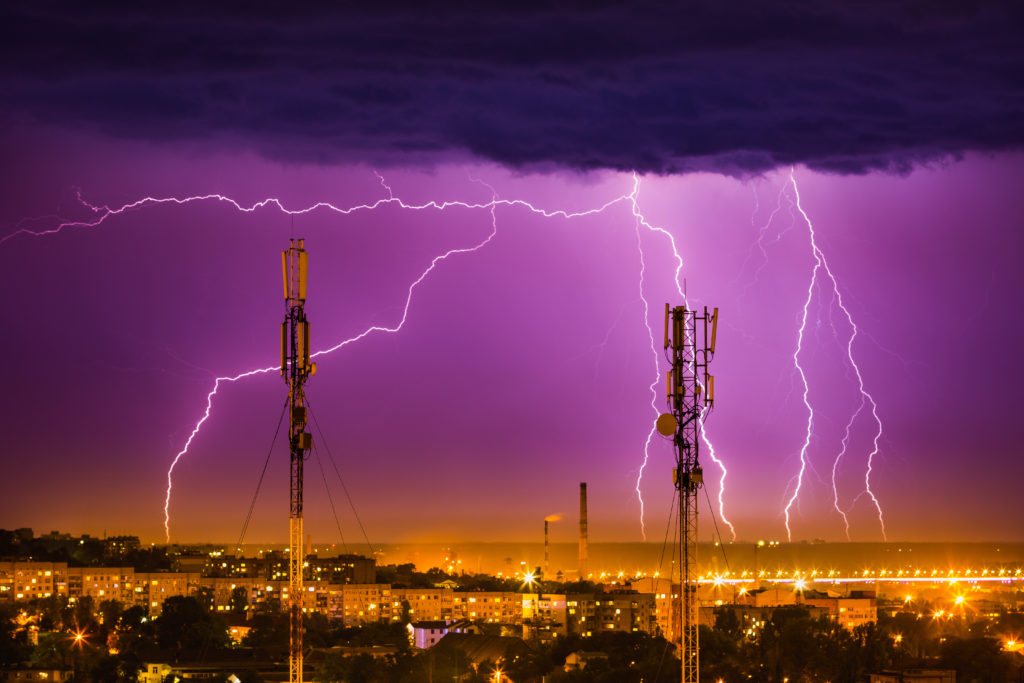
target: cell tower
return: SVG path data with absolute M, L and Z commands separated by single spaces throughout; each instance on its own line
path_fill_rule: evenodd
M 670 411 L 658 417 L 657 428 L 662 435 L 673 438 L 676 454 L 676 466 L 673 472 L 673 480 L 679 495 L 679 523 L 680 533 L 679 554 L 680 578 L 679 610 L 680 620 L 682 683 L 699 683 L 697 534 L 698 491 L 703 486 L 702 469 L 699 462 L 700 435 L 706 411 L 714 405 L 714 378 L 708 372 L 709 363 L 714 353 L 718 315 L 717 307 L 711 314 L 705 306 L 702 313 L 679 306 L 673 308 L 666 304 L 664 344 L 671 366 L 667 376 L 667 400 Z
M 306 454 L 311 448 L 311 435 L 307 430 L 307 409 L 304 392 L 304 383 L 316 370 L 315 363 L 310 363 L 309 327 L 304 310 L 306 291 L 308 256 L 302 239 L 290 239 L 290 248 L 282 253 L 284 292 L 287 308 L 285 320 L 281 326 L 281 373 L 287 383 L 289 392 L 290 420 L 289 442 L 290 448 L 289 575 L 289 622 L 290 628 L 289 683 L 303 683 L 303 568 L 304 564 L 303 507 L 303 465 Z

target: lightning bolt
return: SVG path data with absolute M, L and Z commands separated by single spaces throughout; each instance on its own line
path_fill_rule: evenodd
M 649 323 L 649 304 L 644 294 L 644 286 L 646 267 L 646 262 L 642 245 L 640 230 L 641 221 L 636 217 L 634 224 L 637 240 L 637 246 L 640 262 L 639 285 L 638 287 L 643 306 L 643 320 L 648 334 L 654 366 L 654 378 L 649 387 L 652 396 L 651 405 L 655 421 L 660 414 L 656 404 L 658 392 L 656 388 L 660 383 L 661 374 L 658 354 L 656 350 L 653 332 Z M 649 461 L 650 447 L 656 428 L 652 426 L 647 435 L 644 446 L 643 459 L 638 471 L 635 487 L 640 509 L 640 522 L 642 539 L 646 541 L 645 506 L 641 487 L 644 471 Z M 638 179 L 634 189 L 638 190 L 639 185 Z
M 680 296 L 685 300 L 681 279 L 683 261 L 671 232 L 647 222 L 638 205 L 640 177 L 634 172 L 632 190 L 589 209 L 578 211 L 544 209 L 522 199 L 500 199 L 492 187 L 482 183 L 492 191 L 488 202 L 444 201 L 433 200 L 417 204 L 408 203 L 397 197 L 382 175 L 373 171 L 387 196 L 372 202 L 343 207 L 324 201 L 300 208 L 289 208 L 278 198 L 271 197 L 246 205 L 226 195 L 214 193 L 181 197 L 144 197 L 117 207 L 92 204 L 76 189 L 77 201 L 92 213 L 91 218 L 76 220 L 60 218 L 58 224 L 46 229 L 20 228 L 0 239 L 0 245 L 20 235 L 39 237 L 54 235 L 69 229 L 93 229 L 122 214 L 159 205 L 185 205 L 204 202 L 222 202 L 243 213 L 253 213 L 265 207 L 292 216 L 323 210 L 346 216 L 361 211 L 372 211 L 387 205 L 394 205 L 405 210 L 419 211 L 428 210 L 444 211 L 451 208 L 489 211 L 491 215 L 491 230 L 484 238 L 470 246 L 450 249 L 433 258 L 430 263 L 408 287 L 400 318 L 394 325 L 374 325 L 329 347 L 313 353 L 312 357 L 328 355 L 375 333 L 397 333 L 404 327 L 416 289 L 443 262 L 453 256 L 475 252 L 489 244 L 497 234 L 497 212 L 498 207 L 523 209 L 546 218 L 574 219 L 599 214 L 620 203 L 630 202 L 641 262 L 639 287 L 644 310 L 644 318 L 655 363 L 655 377 L 651 385 L 652 407 L 656 416 L 657 386 L 661 380 L 653 332 L 648 321 L 649 305 L 643 293 L 646 270 L 643 247 L 640 241 L 640 228 L 663 235 L 670 245 L 676 264 L 673 280 Z M 164 506 L 165 538 L 170 542 L 170 505 L 173 492 L 174 469 L 187 454 L 212 413 L 214 400 L 223 386 L 254 376 L 279 371 L 276 365 L 214 378 L 213 386 L 207 395 L 205 408 L 182 447 L 175 455 L 168 469 Z M 722 471 L 718 494 L 719 514 L 735 536 L 735 529 L 724 513 L 724 486 L 727 472 L 705 433 L 703 437 L 712 459 Z M 646 540 L 641 484 L 654 432 L 653 425 L 645 441 L 643 461 L 638 472 L 636 488 L 641 514 L 641 531 Z
M 777 214 L 782 210 L 784 200 L 789 200 L 786 196 L 786 186 L 784 185 L 779 191 L 775 208 L 771 211 L 767 220 L 759 229 L 757 239 L 751 246 L 746 257 L 740 267 L 736 278 L 733 282 L 733 285 L 745 271 L 753 255 L 755 247 L 760 251 L 762 258 L 760 263 L 736 300 L 743 300 L 747 295 L 750 289 L 757 284 L 761 273 L 766 266 L 769 259 L 767 250 L 765 246 L 765 240 L 769 228 L 774 221 Z M 795 222 L 791 213 L 791 221 L 789 226 L 776 234 L 772 242 L 776 243 L 780 241 L 784 235 L 792 229 Z M 757 214 L 760 205 L 759 199 L 755 188 L 754 193 L 756 206 L 751 218 L 752 226 Z
M 846 512 L 840 508 L 837 483 L 839 461 L 847 454 L 852 426 L 866 406 L 870 406 L 871 415 L 876 427 L 871 450 L 868 454 L 864 480 L 864 494 L 868 495 L 876 511 L 883 539 L 887 539 L 884 515 L 880 502 L 871 487 L 871 477 L 875 458 L 879 452 L 879 444 L 883 431 L 883 427 L 874 398 L 866 389 L 862 374 L 853 354 L 853 344 L 858 335 L 859 330 L 845 304 L 836 278 L 830 268 L 824 254 L 818 246 L 813 224 L 803 207 L 795 175 L 795 169 L 790 168 L 789 183 L 792 187 L 796 208 L 807 225 L 814 264 L 797 337 L 797 344 L 793 355 L 794 365 L 799 374 L 803 388 L 802 398 L 808 414 L 805 438 L 799 454 L 800 464 L 792 494 L 784 509 L 787 538 L 792 540 L 790 511 L 799 496 L 808 462 L 807 454 L 812 438 L 815 419 L 815 412 L 809 400 L 809 386 L 805 372 L 800 362 L 807 322 L 808 312 L 820 273 L 824 274 L 836 304 L 841 311 L 851 329 L 846 345 L 846 359 L 855 376 L 860 399 L 860 404 L 847 423 L 841 450 L 832 464 L 833 506 L 842 516 L 849 539 L 849 522 Z
M 644 309 L 644 320 L 649 336 L 652 353 L 654 357 L 656 374 L 650 388 L 652 395 L 652 408 L 656 417 L 660 411 L 656 408 L 657 394 L 656 388 L 661 382 L 661 373 L 654 341 L 654 336 L 649 321 L 649 304 L 643 293 L 643 284 L 645 268 L 643 248 L 639 240 L 639 227 L 643 226 L 649 231 L 661 234 L 667 238 L 676 264 L 673 278 L 676 290 L 684 304 L 688 305 L 687 298 L 681 283 L 681 275 L 684 264 L 673 235 L 664 228 L 652 225 L 640 211 L 639 203 L 640 177 L 634 171 L 633 178 L 634 182 L 633 191 L 629 196 L 637 232 L 641 263 L 640 280 L 640 293 Z M 728 472 L 724 464 L 717 456 L 704 424 L 707 410 L 703 410 L 699 417 L 701 437 L 713 462 L 721 471 L 717 496 L 719 517 L 729 528 L 734 541 L 736 537 L 735 527 L 725 514 L 724 497 L 725 483 Z M 643 472 L 649 460 L 649 450 L 656 428 L 652 423 L 645 444 L 643 460 L 639 470 L 635 488 L 640 503 L 642 536 L 646 540 L 644 520 L 644 507 L 641 488 Z
M 862 394 L 857 411 L 854 411 L 846 425 L 841 449 L 834 461 L 831 474 L 831 480 L 833 496 L 833 507 L 842 518 L 844 525 L 844 531 L 848 542 L 851 540 L 850 531 L 850 525 L 847 513 L 839 506 L 838 483 L 838 468 L 841 461 L 847 452 L 851 435 L 851 431 L 854 423 L 865 407 L 865 400 Z

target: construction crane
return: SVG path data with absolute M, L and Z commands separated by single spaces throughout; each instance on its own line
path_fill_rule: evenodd
M 289 439 L 290 453 L 289 576 L 289 683 L 303 683 L 303 577 L 305 553 L 303 543 L 303 462 L 311 447 L 311 435 L 307 430 L 307 406 L 304 393 L 304 385 L 307 378 L 316 372 L 316 364 L 310 362 L 309 326 L 304 309 L 306 291 L 308 256 L 302 239 L 290 239 L 290 248 L 282 253 L 284 292 L 287 309 L 285 320 L 281 326 L 281 373 L 289 390 L 290 424 Z
M 658 418 L 656 426 L 660 434 L 673 439 L 676 455 L 676 466 L 673 472 L 673 481 L 679 496 L 679 564 L 680 568 L 679 625 L 682 683 L 699 683 L 697 532 L 698 492 L 704 483 L 699 458 L 699 447 L 704 418 L 714 401 L 714 379 L 707 370 L 715 349 L 718 309 L 710 313 L 705 306 L 702 312 L 682 306 L 671 307 L 666 303 L 664 345 L 671 367 L 667 375 L 667 399 L 669 411 Z

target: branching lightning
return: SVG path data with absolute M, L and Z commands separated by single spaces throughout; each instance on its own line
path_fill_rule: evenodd
M 492 198 L 487 202 L 430 201 L 419 204 L 407 203 L 397 196 L 381 174 L 373 172 L 388 196 L 373 202 L 345 207 L 323 201 L 301 208 L 289 208 L 278 198 L 268 198 L 246 205 L 226 195 L 215 193 L 181 197 L 144 197 L 115 208 L 89 203 L 78 190 L 76 196 L 79 203 L 93 214 L 91 218 L 78 220 L 58 219 L 57 225 L 44 229 L 21 227 L 0 239 L 0 245 L 20 235 L 40 237 L 54 235 L 68 229 L 90 229 L 99 227 L 110 219 L 132 211 L 159 205 L 183 205 L 205 202 L 223 202 L 242 213 L 253 213 L 262 208 L 275 209 L 286 215 L 295 216 L 323 210 L 348 215 L 362 211 L 372 211 L 390 204 L 411 211 L 433 210 L 442 211 L 451 208 L 488 210 L 491 215 L 491 229 L 485 237 L 470 246 L 450 249 L 434 257 L 429 264 L 408 287 L 401 315 L 394 325 L 374 325 L 353 336 L 313 353 L 313 357 L 326 356 L 374 333 L 397 333 L 404 327 L 416 289 L 442 262 L 453 256 L 479 251 L 497 236 L 497 211 L 499 207 L 524 209 L 541 217 L 572 219 L 599 214 L 616 205 L 628 201 L 631 207 L 640 259 L 639 286 L 644 316 L 655 364 L 655 376 L 651 386 L 653 415 L 658 415 L 656 389 L 661 379 L 653 333 L 648 320 L 649 304 L 644 295 L 646 267 L 640 228 L 666 236 L 676 264 L 673 279 L 677 291 L 685 303 L 686 298 L 681 283 L 683 261 L 672 234 L 663 228 L 652 225 L 640 211 L 638 199 L 641 178 L 634 173 L 632 190 L 593 208 L 575 212 L 543 209 L 525 200 L 502 200 L 488 184 Z M 225 384 L 280 370 L 277 365 L 214 378 L 213 386 L 207 395 L 205 409 L 193 427 L 181 450 L 176 453 L 168 469 L 164 506 L 164 527 L 166 540 L 170 541 L 170 505 L 173 489 L 173 474 L 176 467 L 186 455 L 212 413 L 214 398 Z M 735 536 L 735 529 L 724 513 L 724 488 L 727 471 L 705 433 L 703 437 L 711 458 L 721 470 L 718 495 L 719 514 Z M 654 432 L 653 425 L 645 442 L 643 460 L 639 469 L 635 487 L 640 507 L 641 531 L 645 539 L 644 506 L 641 485 Z
M 762 258 L 761 262 L 755 270 L 751 278 L 746 284 L 737 299 L 741 300 L 745 298 L 751 288 L 757 284 L 761 273 L 769 261 L 768 253 L 765 247 L 765 237 L 777 214 L 782 210 L 784 200 L 788 199 L 786 195 L 786 186 L 782 186 L 779 191 L 775 208 L 771 211 L 767 220 L 758 230 L 757 240 L 751 246 L 737 273 L 741 274 L 746 271 L 747 266 L 753 255 L 755 246 L 760 251 Z M 779 242 L 784 235 L 792 229 L 795 222 L 791 213 L 791 221 L 789 226 L 775 235 L 773 242 Z M 750 221 L 754 224 L 760 204 L 759 199 L 755 188 L 754 193 L 756 205 Z
M 640 228 L 664 237 L 675 261 L 673 279 L 678 297 L 688 303 L 681 279 L 684 264 L 673 233 L 648 221 L 639 206 L 640 176 L 634 173 L 631 190 L 590 209 L 576 211 L 543 209 L 523 199 L 501 199 L 491 186 L 491 200 L 479 202 L 433 200 L 417 204 L 408 203 L 398 197 L 382 175 L 373 172 L 387 196 L 372 202 L 343 207 L 323 201 L 301 208 L 287 208 L 279 198 L 268 198 L 246 205 L 230 197 L 216 193 L 182 197 L 145 197 L 115 208 L 88 203 L 78 191 L 77 199 L 93 216 L 78 220 L 58 218 L 53 227 L 41 228 L 23 220 L 14 232 L 0 238 L 0 245 L 20 235 L 43 237 L 71 229 L 92 229 L 121 214 L 157 205 L 184 205 L 200 202 L 224 202 L 239 212 L 252 213 L 265 207 L 291 216 L 326 210 L 345 216 L 390 205 L 409 211 L 460 209 L 486 210 L 491 214 L 490 229 L 484 237 L 468 246 L 452 248 L 436 256 L 408 286 L 400 317 L 392 325 L 374 325 L 353 336 L 313 353 L 314 357 L 325 356 L 376 333 L 398 333 L 405 325 L 416 290 L 442 262 L 453 256 L 475 252 L 488 245 L 498 235 L 497 208 L 520 208 L 545 218 L 573 219 L 599 214 L 618 204 L 630 203 L 639 258 L 639 293 L 656 373 L 650 386 L 652 413 L 658 415 L 657 398 L 661 375 L 658 354 L 649 320 L 650 306 L 645 294 L 647 262 Z M 760 228 L 757 245 L 766 259 L 764 241 L 768 228 L 786 201 L 799 212 L 808 227 L 813 266 L 793 354 L 793 365 L 801 381 L 803 402 L 807 413 L 806 429 L 799 454 L 800 467 L 791 484 L 792 490 L 784 509 L 787 536 L 792 538 L 791 511 L 801 494 L 818 416 L 811 398 L 811 385 L 802 362 L 810 308 L 820 287 L 830 287 L 832 302 L 841 312 L 851 330 L 845 344 L 846 361 L 855 378 L 860 403 L 847 421 L 840 449 L 833 462 L 831 477 L 834 510 L 841 516 L 848 539 L 850 531 L 848 511 L 841 506 L 838 490 L 839 466 L 851 447 L 852 429 L 867 408 L 876 426 L 864 477 L 864 489 L 850 505 L 866 494 L 875 508 L 883 537 L 886 533 L 883 509 L 871 486 L 875 457 L 879 452 L 883 429 L 876 401 L 867 390 L 861 370 L 854 357 L 853 345 L 860 332 L 845 304 L 836 279 L 816 239 L 813 224 L 801 205 L 795 173 L 791 168 L 787 185 L 793 186 L 791 200 L 784 185 L 766 223 Z M 181 450 L 175 454 L 168 470 L 164 510 L 165 536 L 170 541 L 170 509 L 174 469 L 189 450 L 212 413 L 214 398 L 224 385 L 279 370 L 275 365 L 214 378 L 213 386 L 207 395 L 205 410 L 193 427 Z M 700 432 L 710 458 L 721 471 L 717 496 L 718 515 L 736 538 L 735 528 L 726 516 L 724 500 L 727 472 L 704 428 Z M 640 511 L 641 534 L 646 538 L 642 484 L 655 431 L 653 425 L 647 435 L 635 485 Z M 755 281 L 763 265 L 755 273 Z
M 432 259 L 430 263 L 408 287 L 400 319 L 392 325 L 374 325 L 353 336 L 312 354 L 315 358 L 335 352 L 376 332 L 397 333 L 404 327 L 416 288 L 444 261 L 453 256 L 477 251 L 490 243 L 497 233 L 497 207 L 522 208 L 546 218 L 574 219 L 602 213 L 613 206 L 627 201 L 631 202 L 638 238 L 640 225 L 654 232 L 659 232 L 668 237 L 677 263 L 674 279 L 680 292 L 680 275 L 683 263 L 671 234 L 648 223 L 639 212 L 636 199 L 639 188 L 639 177 L 635 176 L 632 191 L 614 198 L 594 208 L 573 212 L 562 210 L 546 210 L 524 200 L 502 200 L 491 188 L 492 198 L 488 202 L 430 201 L 419 204 L 410 204 L 395 196 L 391 187 L 379 173 L 374 173 L 388 196 L 373 202 L 344 207 L 327 202 L 319 202 L 303 208 L 288 208 L 277 198 L 269 198 L 247 205 L 227 196 L 215 193 L 182 197 L 145 197 L 115 208 L 90 203 L 77 193 L 78 202 L 94 214 L 92 218 L 81 220 L 60 219 L 56 226 L 45 229 L 20 228 L 0 239 L 0 244 L 20 235 L 40 237 L 54 235 L 68 229 L 89 229 L 99 227 L 109 219 L 131 211 L 158 205 L 183 205 L 202 202 L 224 202 L 242 213 L 252 213 L 262 208 L 271 208 L 292 216 L 324 210 L 346 215 L 361 211 L 371 211 L 390 204 L 406 210 L 487 209 L 491 215 L 491 229 L 485 237 L 471 246 L 450 249 Z M 212 388 L 207 395 L 205 409 L 193 427 L 181 450 L 176 453 L 168 469 L 164 506 L 164 527 L 166 540 L 170 542 L 170 504 L 173 491 L 173 473 L 180 460 L 187 455 L 193 443 L 212 414 L 214 399 L 224 384 L 236 382 L 246 378 L 279 370 L 276 366 L 248 370 L 234 375 L 216 377 Z M 645 444 L 644 459 L 637 481 L 637 491 L 641 507 L 641 524 L 643 529 L 643 501 L 640 492 L 640 483 L 647 460 L 652 431 Z M 651 334 L 646 318 L 648 306 L 644 298 L 645 324 Z M 645 266 L 641 262 L 641 296 Z M 652 393 L 659 380 L 657 376 L 652 385 Z
M 837 281 L 824 254 L 818 246 L 813 224 L 801 204 L 799 190 L 795 176 L 795 170 L 790 169 L 789 183 L 792 187 L 796 208 L 807 225 L 814 264 L 797 336 L 797 343 L 793 355 L 794 365 L 800 377 L 803 388 L 802 398 L 808 414 L 805 437 L 799 454 L 800 464 L 792 494 L 784 509 L 787 538 L 792 539 L 790 511 L 798 499 L 803 482 L 803 477 L 809 463 L 808 452 L 812 439 L 815 421 L 815 412 L 809 398 L 810 389 L 805 371 L 800 362 L 809 309 L 820 274 L 824 274 L 834 300 L 844 317 L 851 330 L 845 346 L 847 363 L 854 373 L 860 398 L 859 406 L 847 423 L 841 449 L 833 462 L 832 473 L 833 505 L 844 521 L 846 536 L 849 540 L 849 523 L 847 512 L 840 507 L 837 483 L 839 463 L 848 451 L 852 426 L 865 407 L 869 406 L 876 427 L 871 450 L 868 455 L 864 481 L 864 493 L 868 495 L 876 511 L 883 539 L 887 538 L 884 516 L 880 502 L 871 487 L 871 478 L 875 456 L 879 453 L 879 442 L 882 436 L 883 428 L 874 398 L 866 389 L 862 374 L 853 354 L 853 344 L 859 330 L 845 304 Z
M 644 320 L 650 340 L 652 352 L 655 360 L 656 376 L 650 387 L 652 395 L 652 407 L 656 417 L 659 413 L 656 404 L 658 393 L 656 387 L 660 385 L 661 379 L 653 332 L 650 326 L 648 314 L 649 304 L 643 292 L 645 266 L 642 245 L 639 241 L 639 226 L 643 226 L 650 231 L 662 234 L 668 238 L 676 264 L 674 275 L 674 282 L 676 290 L 684 304 L 689 304 L 681 281 L 681 275 L 684 264 L 673 235 L 663 228 L 652 225 L 640 211 L 639 202 L 640 177 L 633 173 L 634 185 L 630 198 L 637 233 L 641 264 L 640 279 L 640 293 L 644 308 Z M 728 473 L 724 464 L 717 456 L 704 426 L 706 409 L 700 415 L 701 437 L 712 460 L 721 470 L 717 499 L 719 516 L 730 529 L 733 541 L 736 537 L 735 527 L 725 515 L 724 506 L 725 481 Z M 643 515 L 644 507 L 641 489 L 642 476 L 649 458 L 649 449 L 656 427 L 652 424 L 645 443 L 644 456 L 638 475 L 635 489 L 640 503 L 642 536 L 646 539 Z
M 654 335 L 649 323 L 649 304 L 643 292 L 646 267 L 640 232 L 640 219 L 635 219 L 635 228 L 640 265 L 639 280 L 639 291 L 643 306 L 643 319 L 647 330 L 654 363 L 654 379 L 648 388 L 652 396 L 651 405 L 655 420 L 660 413 L 656 405 L 658 394 L 657 388 L 660 383 L 660 372 L 659 357 L 655 346 Z M 650 446 L 656 429 L 652 424 L 645 441 L 643 459 L 638 471 L 635 487 L 640 508 L 640 522 L 642 539 L 646 540 L 645 512 L 645 506 L 641 488 L 644 471 L 648 463 Z

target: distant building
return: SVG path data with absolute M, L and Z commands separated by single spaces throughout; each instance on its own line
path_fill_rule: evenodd
M 130 552 L 139 550 L 141 547 L 140 539 L 136 536 L 122 535 L 124 536 L 115 536 L 104 538 L 103 541 L 104 554 L 111 556 L 122 556 Z
M 522 594 L 512 592 L 490 591 L 476 591 L 474 592 L 454 592 L 452 596 L 452 616 L 456 619 L 464 619 L 489 623 L 502 623 L 507 624 L 518 623 L 522 618 L 523 614 L 522 607 L 523 603 Z
M 134 602 L 132 592 L 136 581 L 134 567 L 71 567 L 66 570 L 68 578 L 68 597 L 74 601 L 87 596 L 91 597 L 97 605 L 104 601 L 113 600 L 130 604 Z
M 131 598 L 123 600 L 126 604 L 140 605 L 147 608 L 150 615 L 158 616 L 162 610 L 163 603 L 168 597 L 194 595 L 201 585 L 201 577 L 199 573 L 168 572 L 135 573 L 130 590 Z
M 288 559 L 283 553 L 275 552 L 262 557 L 234 557 L 222 555 L 207 556 L 203 558 L 202 572 L 205 577 L 268 580 L 288 580 Z M 306 558 L 304 575 L 305 581 L 316 581 L 335 584 L 367 584 L 374 583 L 376 579 L 376 561 L 372 558 L 347 554 L 333 557 L 320 557 L 312 554 Z
M 826 610 L 829 618 L 845 628 L 851 631 L 857 627 L 877 621 L 877 600 L 874 594 L 863 591 L 851 591 L 850 596 L 840 596 L 812 591 L 806 591 L 800 598 L 799 603 L 811 607 L 817 607 Z
M 26 600 L 68 595 L 67 563 L 35 562 L 0 562 L 0 598 L 19 600 Z
M 756 589 L 748 592 L 741 596 L 738 596 L 736 602 L 739 604 L 746 604 L 761 607 L 774 607 L 790 605 L 794 605 L 798 602 L 795 592 L 790 588 L 783 588 L 775 587 L 771 588 Z
M 665 578 L 644 578 L 632 582 L 631 587 L 641 593 L 653 594 L 655 606 L 655 632 L 672 642 L 678 638 L 679 612 L 679 604 L 680 584 Z
M 172 667 L 166 663 L 144 663 L 139 673 L 137 679 L 138 683 L 163 683 L 166 677 L 172 673 Z
M 571 634 L 589 636 L 602 631 L 615 631 L 656 633 L 658 628 L 656 599 L 654 594 L 621 591 L 612 593 L 527 594 L 523 594 L 523 612 L 524 637 L 546 640 L 553 636 Z
M 409 623 L 409 627 L 414 647 L 423 650 L 428 649 L 439 642 L 443 638 L 450 633 L 466 634 L 475 632 L 472 624 L 464 619 L 456 621 L 422 621 Z
M 403 621 L 464 621 L 506 627 L 498 632 L 518 634 L 523 626 L 527 636 L 545 639 L 571 633 L 588 635 L 603 630 L 658 632 L 669 627 L 670 595 L 628 591 L 584 594 L 519 593 L 511 591 L 454 591 L 451 587 L 411 588 L 360 582 L 375 572 L 375 560 L 344 555 L 333 558 L 310 558 L 309 572 L 316 577 L 304 583 L 303 611 L 319 613 L 350 626 Z M 207 563 L 205 571 L 137 572 L 131 567 L 70 567 L 64 562 L 0 562 L 0 600 L 26 600 L 65 596 L 71 604 L 90 598 L 96 607 L 109 599 L 127 606 L 142 606 L 153 616 L 158 616 L 166 599 L 181 596 L 201 596 L 216 612 L 227 614 L 275 601 L 285 604 L 289 601 L 287 578 L 260 578 L 261 574 L 275 575 L 276 559 L 228 558 L 216 550 L 202 558 Z M 184 564 L 198 568 L 197 561 Z M 199 555 L 185 555 L 193 560 Z
M 414 620 L 449 620 L 454 618 L 454 593 L 451 589 L 431 588 L 395 588 L 392 592 L 394 600 L 400 604 L 400 611 L 402 603 L 407 603 L 410 618 Z
M 341 606 L 341 617 L 346 627 L 360 624 L 391 621 L 397 599 L 392 594 L 392 587 L 388 584 L 354 584 L 340 586 Z
M 327 557 L 309 556 L 308 561 L 307 577 L 312 581 L 320 581 L 333 584 L 368 584 L 376 582 L 376 560 L 358 555 L 347 554 L 334 557 Z
M 588 637 L 602 631 L 612 631 L 656 633 L 658 629 L 657 602 L 655 594 L 619 591 L 615 593 L 581 594 L 568 594 L 567 599 L 567 633 Z
M 522 617 L 524 629 L 524 638 L 531 639 L 549 640 L 555 636 L 564 636 L 569 633 L 568 624 L 567 594 L 533 593 L 524 593 L 522 597 Z

